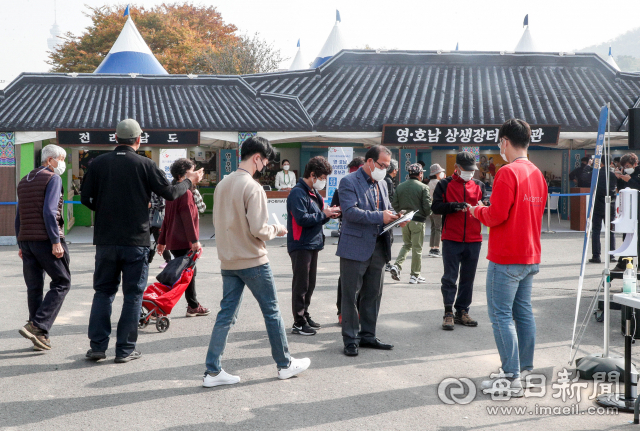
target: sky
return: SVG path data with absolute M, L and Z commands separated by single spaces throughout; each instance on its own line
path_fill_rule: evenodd
M 522 34 L 524 15 L 529 14 L 530 31 L 541 51 L 571 51 L 609 40 L 640 25 L 640 0 L 610 0 L 606 2 L 590 0 L 537 0 L 531 1 L 509 0 L 411 0 L 322 0 L 318 1 L 298 0 L 205 0 L 192 3 L 216 6 L 226 22 L 236 25 L 241 33 L 258 33 L 289 59 L 280 66 L 287 69 L 297 51 L 296 44 L 299 37 L 305 58 L 309 63 L 316 57 L 335 22 L 335 9 L 340 10 L 342 20 L 341 29 L 348 48 L 359 48 L 425 50 L 454 50 L 457 42 L 462 50 L 477 50 L 492 51 L 513 50 Z M 47 72 L 47 39 L 54 20 L 54 0 L 0 0 L 0 11 L 3 21 L 0 39 L 0 90 L 23 72 Z M 98 6 L 109 4 L 101 0 L 57 0 L 57 22 L 63 32 L 82 33 L 91 20 L 82 14 L 88 9 L 83 5 Z M 155 0 L 143 0 L 133 4 L 149 7 L 163 2 Z

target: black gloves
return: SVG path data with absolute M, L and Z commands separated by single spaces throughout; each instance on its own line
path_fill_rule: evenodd
M 451 203 L 451 205 L 454 211 L 461 211 L 468 207 L 466 206 L 469 204 L 462 202 L 454 202 L 456 203 Z

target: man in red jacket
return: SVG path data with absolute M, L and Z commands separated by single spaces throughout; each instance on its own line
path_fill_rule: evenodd
M 469 309 L 472 299 L 473 286 L 482 242 L 481 225 L 479 221 L 471 216 L 467 210 L 485 198 L 485 186 L 481 181 L 473 179 L 477 167 L 474 154 L 462 151 L 456 155 L 455 174 L 440 181 L 435 188 L 431 207 L 434 214 L 442 214 L 442 255 L 444 267 L 441 287 L 445 310 L 442 327 L 445 330 L 454 330 L 454 323 L 473 327 L 477 326 L 477 322 L 469 316 Z M 453 310 L 454 306 L 456 310 L 455 316 Z
M 482 388 L 489 392 L 508 392 L 512 396 L 523 396 L 521 377 L 533 369 L 536 327 L 531 302 L 533 276 L 539 272 L 541 249 L 540 239 L 542 218 L 547 196 L 547 184 L 540 170 L 527 159 L 527 151 L 531 134 L 530 126 L 524 120 L 512 119 L 503 124 L 499 132 L 500 154 L 508 164 L 502 166 L 495 176 L 491 204 L 488 208 L 480 204 L 470 210 L 471 214 L 490 229 L 487 259 L 490 261 L 487 272 L 486 290 L 488 311 L 501 361 L 504 375 L 482 383 Z M 505 390 L 500 382 L 506 378 L 511 386 Z

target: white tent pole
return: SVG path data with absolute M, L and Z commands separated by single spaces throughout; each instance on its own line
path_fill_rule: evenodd
M 608 110 L 607 115 L 608 138 L 604 148 L 606 181 L 605 200 L 605 239 L 604 268 L 604 352 L 603 357 L 609 357 L 609 344 L 610 322 L 610 270 L 609 272 L 610 258 L 610 208 L 611 198 L 609 195 L 609 186 L 610 142 L 610 103 L 607 103 Z

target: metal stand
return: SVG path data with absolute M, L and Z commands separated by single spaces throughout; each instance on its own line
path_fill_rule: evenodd
M 602 274 L 602 283 L 604 287 L 604 348 L 602 354 L 590 355 L 576 360 L 576 369 L 584 379 L 593 379 L 593 375 L 598 372 L 606 372 L 608 377 L 608 372 L 617 371 L 621 376 L 623 371 L 629 370 L 631 373 L 631 364 L 628 368 L 622 357 L 610 357 L 609 352 L 610 322 L 610 298 L 611 276 L 609 267 L 610 263 L 610 248 L 611 216 L 610 212 L 611 198 L 608 194 L 609 188 L 609 180 L 608 169 L 610 162 L 610 140 L 608 145 L 603 145 L 603 153 L 602 157 L 605 165 L 603 169 L 607 170 L 606 179 L 605 216 L 605 243 L 603 257 L 604 255 L 604 268 Z M 634 367 L 634 373 L 637 373 Z
M 637 381 L 631 381 L 637 379 L 637 372 L 631 361 L 631 348 L 633 339 L 632 322 L 632 307 L 627 306 L 625 309 L 625 318 L 626 322 L 625 333 L 624 381 L 624 393 L 608 394 L 597 397 L 597 403 L 604 407 L 614 407 L 623 412 L 634 412 L 637 395 Z M 632 367 L 635 378 L 632 378 Z

